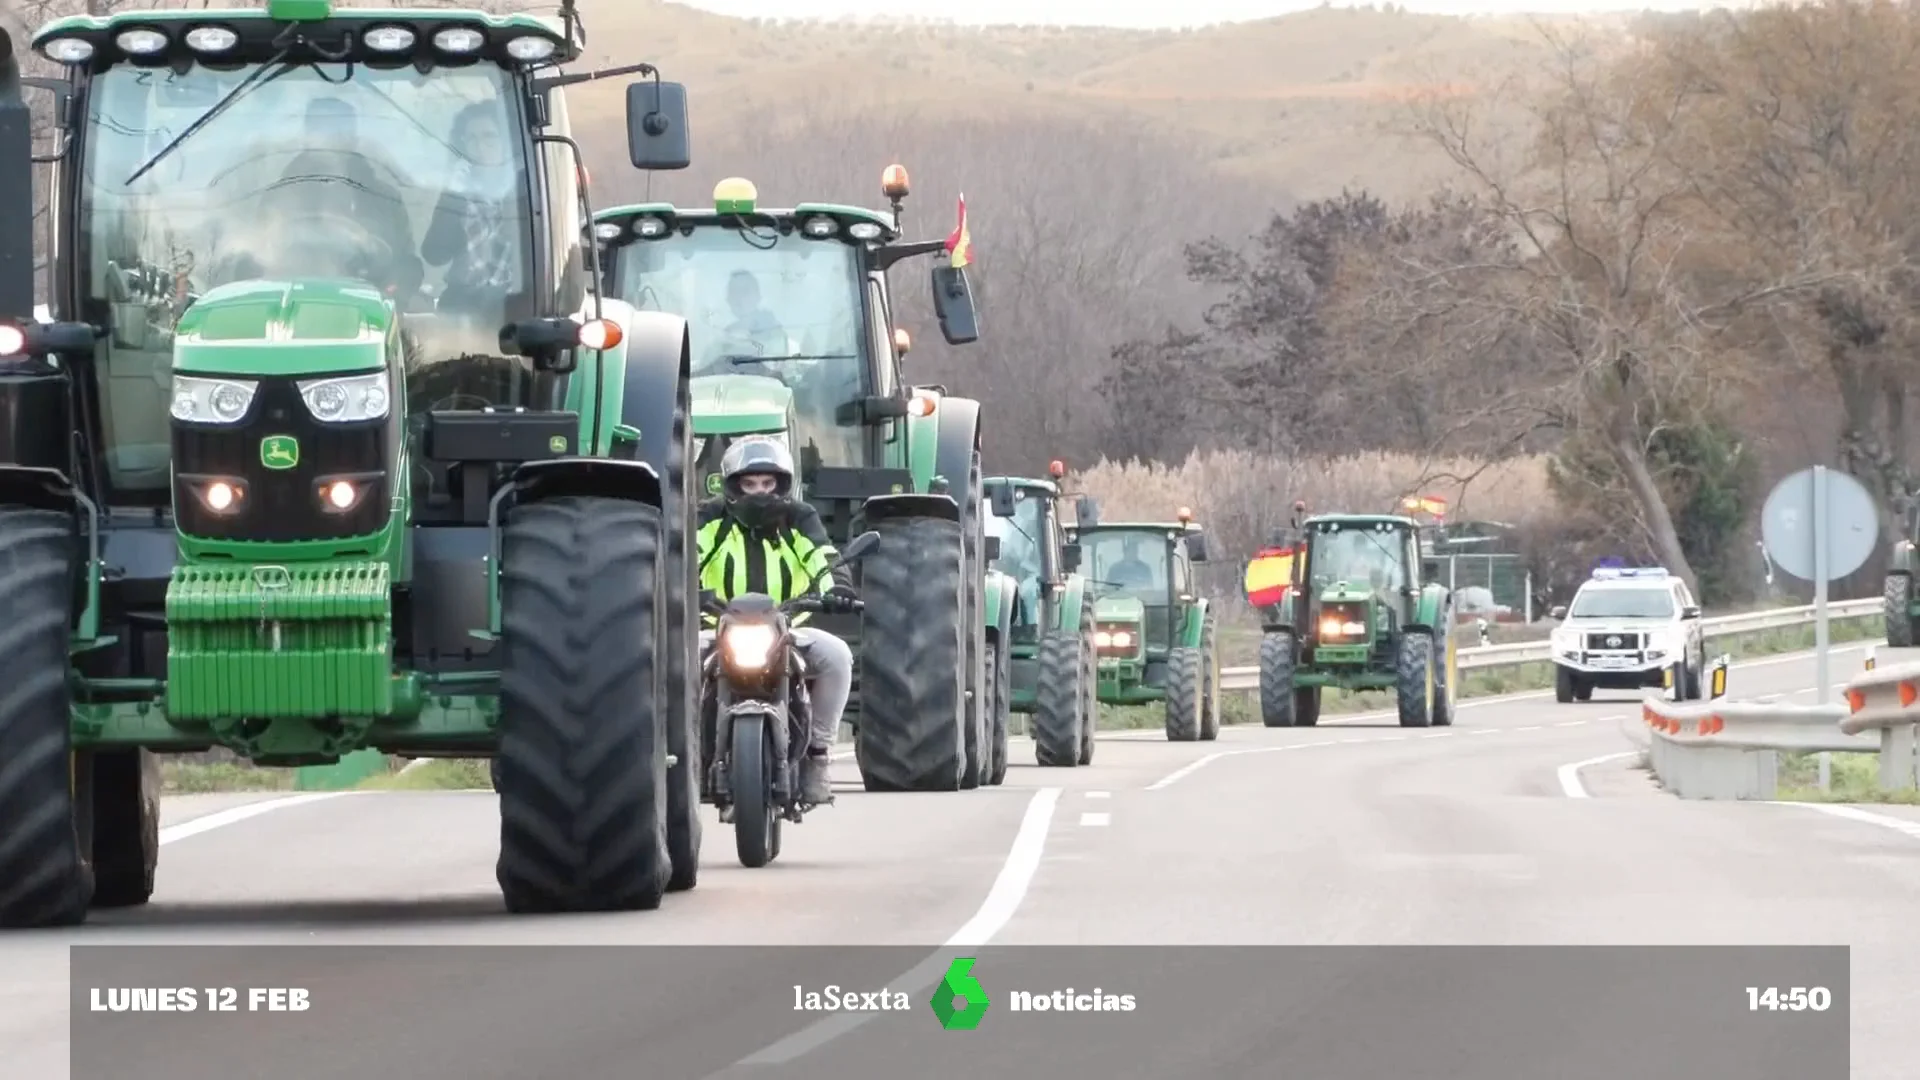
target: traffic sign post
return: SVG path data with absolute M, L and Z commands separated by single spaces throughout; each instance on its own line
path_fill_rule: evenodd
M 1831 694 L 1828 582 L 1851 574 L 1865 564 L 1879 542 L 1879 514 L 1871 494 L 1852 476 L 1816 466 L 1793 474 L 1779 482 L 1768 496 L 1762 511 L 1763 546 L 1771 562 L 1786 573 L 1814 584 L 1816 672 L 1818 704 L 1827 704 Z M 1820 786 L 1823 791 L 1830 787 L 1830 754 L 1820 754 Z

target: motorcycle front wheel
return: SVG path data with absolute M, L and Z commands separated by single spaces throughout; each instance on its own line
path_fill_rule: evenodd
M 778 852 L 781 822 L 778 808 L 773 801 L 774 753 L 771 733 L 763 722 L 746 722 L 736 719 L 731 726 L 730 784 L 733 803 L 733 820 L 738 856 L 744 867 L 755 868 L 766 866 Z

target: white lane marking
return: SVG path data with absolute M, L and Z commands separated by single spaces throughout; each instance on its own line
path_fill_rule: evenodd
M 1110 798 L 1111 793 L 1106 791 L 1086 791 L 1083 796 L 1088 799 L 1105 799 Z
M 1517 732 L 1524 731 L 1533 731 L 1542 730 L 1543 725 L 1530 725 L 1510 729 Z
M 1505 733 L 1504 729 L 1478 729 L 1464 733 L 1470 736 L 1485 736 L 1496 735 Z
M 1562 765 L 1557 770 L 1557 778 L 1563 794 L 1569 798 L 1582 799 L 1591 797 L 1582 784 L 1579 773 L 1583 768 L 1638 755 L 1638 750 L 1610 754 Z
M 354 791 L 332 791 L 296 795 L 244 804 L 194 818 L 182 823 L 159 829 L 158 844 L 165 845 L 275 811 L 359 793 Z
M 1217 752 L 1205 756 L 1178 769 L 1150 785 L 1145 790 L 1150 791 L 1163 789 L 1217 760 L 1230 757 L 1258 754 L 1302 750 L 1318 744 L 1290 744 L 1292 745 L 1263 747 Z
M 1581 726 L 1589 722 L 1585 720 L 1577 720 L 1573 721 L 1560 722 L 1552 725 L 1557 728 L 1565 728 Z
M 1105 827 L 1111 824 L 1111 814 L 1103 812 L 1082 812 L 1079 824 L 1084 827 Z
M 1799 807 L 1808 810 L 1889 829 L 1920 841 L 1920 822 L 1883 815 L 1846 805 L 1784 801 L 1770 801 L 1771 805 Z
M 977 947 L 987 944 L 1016 914 L 1041 863 L 1050 829 L 1063 788 L 1051 787 L 1035 791 L 999 873 L 981 906 L 971 918 L 943 944 L 943 951 L 932 954 L 898 979 L 889 980 L 886 986 L 911 993 L 934 986 L 945 973 L 952 959 L 946 950 Z M 797 1031 L 737 1061 L 740 1066 L 784 1064 L 807 1053 L 874 1018 L 877 1012 L 841 1013 Z

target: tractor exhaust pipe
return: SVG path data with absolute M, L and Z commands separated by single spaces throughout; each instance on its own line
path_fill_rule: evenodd
M 34 311 L 34 248 L 32 159 L 32 116 L 22 94 L 20 69 L 12 36 L 0 27 L 0 318 L 29 319 Z

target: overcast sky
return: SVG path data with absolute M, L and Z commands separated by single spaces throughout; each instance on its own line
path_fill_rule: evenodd
M 1175 4 L 1156 0 L 699 0 L 689 5 L 735 16 L 864 17 L 885 16 L 946 19 L 969 23 L 1040 23 L 1152 27 L 1173 27 L 1264 18 L 1319 7 L 1318 0 L 1180 0 Z M 1414 12 L 1457 15 L 1480 14 L 1621 12 L 1646 10 L 1673 11 L 1707 7 L 1747 7 L 1747 0 L 1711 4 L 1685 0 L 1405 0 L 1400 5 Z

